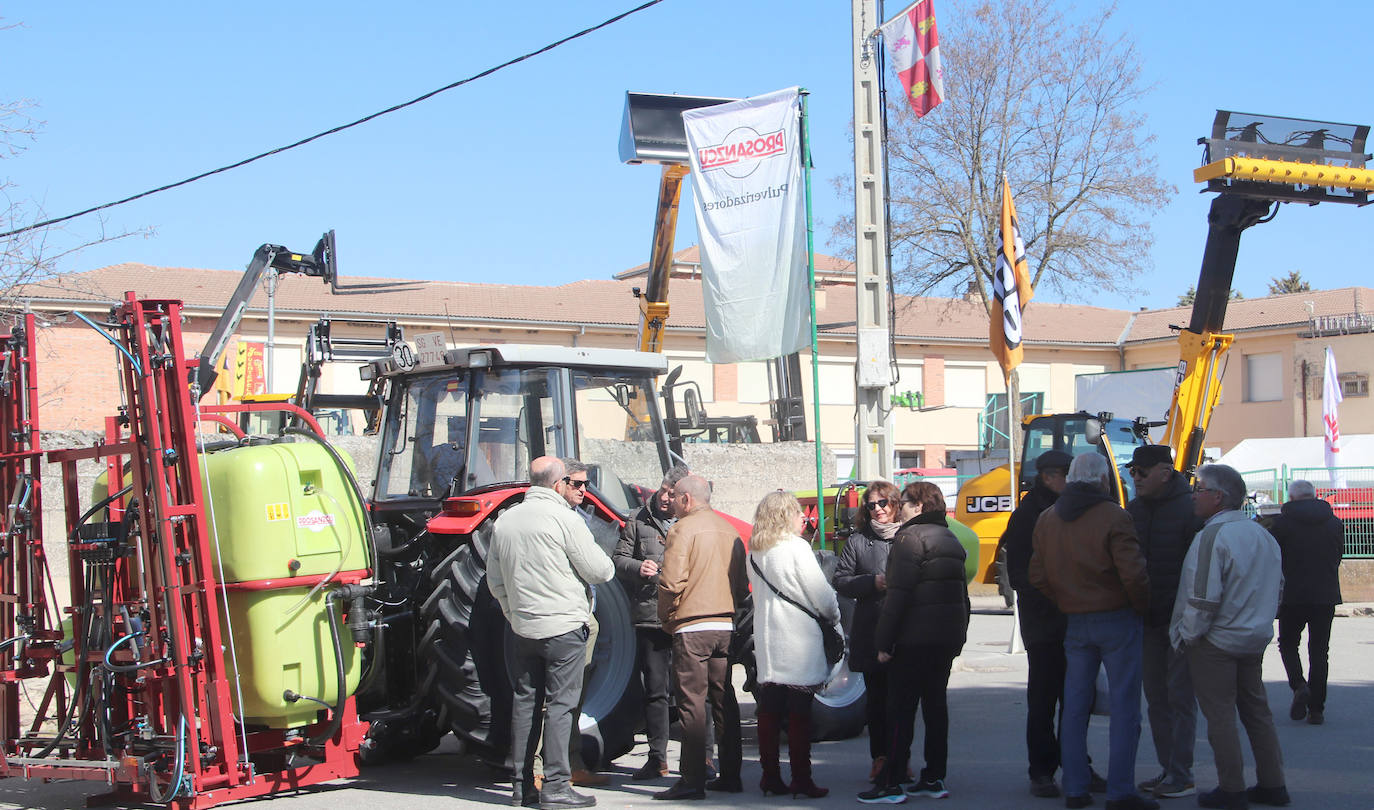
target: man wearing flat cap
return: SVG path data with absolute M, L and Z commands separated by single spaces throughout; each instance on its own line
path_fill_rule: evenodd
M 1161 770 L 1159 775 L 1140 784 L 1141 791 L 1152 792 L 1157 798 L 1176 798 L 1196 793 L 1192 770 L 1197 708 L 1186 654 L 1172 648 L 1169 636 L 1170 623 L 1185 556 L 1203 521 L 1195 515 L 1188 478 L 1174 468 L 1171 449 L 1163 445 L 1145 445 L 1135 448 L 1132 460 L 1127 466 L 1135 484 L 1135 497 L 1127 504 L 1147 565 L 1150 587 L 1149 606 L 1144 625 L 1142 667 L 1143 686 L 1154 745 Z
M 1057 723 L 1065 676 L 1064 643 L 1066 620 L 1055 604 L 1030 584 L 1028 571 L 1032 550 L 1032 535 L 1039 515 L 1054 504 L 1064 489 L 1072 456 L 1062 451 L 1050 450 L 1038 456 L 1034 462 L 1037 473 L 1033 484 L 1011 515 L 1000 542 L 1004 548 L 1008 579 L 1016 593 L 1019 624 L 1028 662 L 1026 741 L 1029 760 L 1030 791 L 1035 797 L 1052 798 L 1061 795 L 1054 777 L 1061 764 Z

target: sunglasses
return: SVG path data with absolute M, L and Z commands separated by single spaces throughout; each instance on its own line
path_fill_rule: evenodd
M 590 480 L 584 479 L 578 480 L 572 479 L 568 476 L 566 476 L 561 480 L 565 483 L 579 490 L 584 489 L 588 486 Z
M 889 504 L 889 500 L 885 498 L 873 501 L 869 501 L 865 503 L 866 508 L 870 510 L 883 509 L 887 508 Z

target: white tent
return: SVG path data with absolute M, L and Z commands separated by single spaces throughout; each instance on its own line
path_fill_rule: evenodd
M 1237 444 L 1231 451 L 1221 456 L 1217 461 L 1230 466 L 1241 472 L 1272 469 L 1316 468 L 1308 478 L 1320 486 L 1326 484 L 1323 436 L 1307 437 L 1269 438 L 1246 439 Z M 1374 467 L 1374 434 L 1342 435 L 1340 455 L 1341 467 Z

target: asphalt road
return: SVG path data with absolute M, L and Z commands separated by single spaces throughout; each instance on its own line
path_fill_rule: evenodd
M 1337 810 L 1374 808 L 1374 629 L 1370 606 L 1344 606 L 1333 627 L 1330 683 L 1325 726 L 1313 726 L 1288 720 L 1290 695 L 1275 645 L 1265 655 L 1264 673 L 1284 755 L 1287 780 L 1294 806 Z M 1063 800 L 1034 799 L 1028 795 L 1024 743 L 1025 654 L 1006 652 L 1013 624 L 1009 613 L 976 612 L 971 624 L 971 637 L 952 677 L 949 697 L 951 720 L 948 798 L 939 804 L 944 808 L 1058 808 Z M 368 769 L 357 779 L 239 804 L 249 808 L 268 801 L 281 810 L 316 810 L 453 807 L 454 802 L 506 807 L 510 788 L 503 775 L 463 755 L 451 736 L 436 751 L 407 763 Z M 866 738 L 817 744 L 813 751 L 816 781 L 831 788 L 831 796 L 811 803 L 820 806 L 856 806 L 855 794 L 865 788 L 869 762 Z M 42 783 L 11 779 L 0 781 L 0 807 L 71 809 L 105 790 L 104 784 L 85 782 Z M 632 783 L 628 774 L 643 762 L 645 747 L 642 743 L 616 763 L 609 788 L 590 790 L 603 808 L 650 807 L 649 795 L 669 783 Z M 738 807 L 791 802 L 785 798 L 764 799 L 755 787 L 759 777 L 754 741 L 751 697 L 740 693 L 745 722 L 745 794 L 711 794 L 701 806 Z M 1208 789 L 1217 784 L 1203 721 L 1199 718 L 1195 771 L 1200 787 Z M 1136 780 L 1148 778 L 1158 772 L 1147 723 L 1142 729 Z M 1108 718 L 1093 718 L 1088 747 L 1100 763 L 1106 762 Z M 1192 798 L 1166 800 L 1165 807 L 1196 807 Z M 985 609 L 995 606 L 994 599 L 975 600 Z M 919 729 L 913 763 L 920 764 Z M 676 742 L 669 756 L 676 763 Z M 933 801 L 913 798 L 908 804 Z

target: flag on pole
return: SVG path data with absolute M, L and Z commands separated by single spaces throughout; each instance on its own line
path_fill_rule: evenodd
M 1022 361 L 1022 309 L 1031 299 L 1033 294 L 1022 240 L 1008 181 L 1004 175 L 1003 181 L 1000 225 L 993 286 L 993 298 L 990 316 L 990 345 L 1006 376 Z
M 1336 362 L 1330 346 L 1325 349 L 1325 364 L 1323 388 L 1322 409 L 1324 428 L 1324 460 L 1332 479 L 1332 486 L 1343 489 L 1346 485 L 1343 472 L 1339 468 L 1340 437 L 1338 419 L 1338 407 L 1343 399 Z
M 703 300 L 706 322 L 706 354 L 709 363 L 732 363 L 768 359 L 792 354 L 809 345 L 812 325 L 805 194 L 800 138 L 800 90 L 796 88 L 682 112 L 695 191 L 693 195 L 702 264 Z
M 918 118 L 926 114 L 944 99 L 944 91 L 933 0 L 919 0 L 910 7 L 879 28 L 885 43 L 889 59 L 897 73 L 913 111 Z

